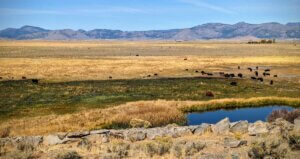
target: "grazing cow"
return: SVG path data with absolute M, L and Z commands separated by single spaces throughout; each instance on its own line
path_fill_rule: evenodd
M 240 69 L 240 66 L 238 66 L 238 69 Z
M 109 76 L 109 79 L 112 79 L 112 76 Z
M 231 77 L 229 76 L 231 75 L 226 73 L 224 76 L 227 78 Z
M 22 79 L 25 80 L 27 78 L 24 76 L 22 76 Z
M 270 69 L 266 69 L 263 71 L 268 72 L 270 71 Z
M 273 85 L 273 80 L 271 80 L 270 83 L 270 85 Z
M 261 78 L 258 78 L 256 79 L 260 81 L 263 82 L 263 78 L 259 77 Z
M 264 72 L 263 75 L 264 76 L 270 76 L 270 73 L 268 73 Z
M 155 72 L 154 76 L 158 76 L 157 72 L 156 74 Z
M 231 73 L 230 76 L 231 77 L 235 77 L 235 74 Z
M 255 75 L 258 76 L 258 71 L 255 71 Z
M 211 91 L 207 91 L 205 95 L 208 97 L 214 97 L 214 95 Z
M 243 74 L 242 73 L 238 73 L 238 77 L 243 78 Z
M 231 82 L 230 85 L 235 86 L 237 86 L 237 82 Z
M 256 80 L 256 77 L 253 77 L 252 75 L 251 79 Z
M 252 68 L 248 67 L 250 68 L 246 68 L 251 72 L 252 72 Z
M 274 75 L 273 77 L 278 77 L 278 75 Z
M 198 73 L 198 70 L 196 70 L 195 73 Z
M 32 83 L 34 84 L 38 84 L 39 82 L 39 80 L 37 79 L 32 79 Z

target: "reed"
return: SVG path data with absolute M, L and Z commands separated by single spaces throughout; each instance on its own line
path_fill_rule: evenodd
M 192 112 L 196 111 L 199 112 L 211 110 L 222 109 L 232 109 L 246 107 L 255 107 L 271 105 L 284 105 L 288 106 L 295 107 L 295 108 L 300 107 L 300 98 L 279 97 L 255 97 L 251 98 L 237 98 L 221 99 L 206 101 L 204 101 L 194 105 L 186 105 L 178 108 L 184 112 Z

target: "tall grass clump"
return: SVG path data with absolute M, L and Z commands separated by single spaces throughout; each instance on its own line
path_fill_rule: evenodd
M 285 109 L 279 109 L 281 110 L 276 110 L 272 111 L 270 115 L 267 117 L 267 121 L 269 122 L 273 122 L 278 118 L 283 118 L 283 119 L 292 123 L 293 123 L 296 118 L 300 117 L 300 109 L 296 109 L 291 111 L 289 111 Z
M 288 106 L 295 107 L 295 108 L 300 107 L 300 99 L 298 98 L 278 97 L 255 97 L 251 98 L 240 98 L 236 99 L 232 98 L 228 99 L 219 99 L 208 101 L 201 102 L 198 104 L 185 106 L 178 108 L 181 110 L 185 112 L 189 112 L 198 111 L 198 112 L 211 110 L 222 109 L 230 109 L 246 107 L 255 107 L 273 105 L 284 105 Z

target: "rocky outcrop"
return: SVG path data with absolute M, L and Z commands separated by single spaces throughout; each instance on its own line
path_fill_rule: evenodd
M 248 130 L 248 134 L 251 135 L 256 135 L 265 134 L 269 132 L 267 125 L 269 124 L 261 121 L 258 121 L 254 123 L 249 125 Z
M 231 158 L 235 159 L 242 158 L 297 158 L 300 153 L 300 146 L 299 119 L 296 119 L 293 124 L 282 119 L 278 119 L 272 123 L 268 123 L 260 121 L 253 123 L 249 123 L 246 121 L 241 121 L 230 123 L 229 119 L 226 118 L 215 124 L 204 124 L 193 126 L 185 126 L 169 125 L 165 127 L 149 128 L 136 128 L 121 130 L 98 130 L 79 132 L 51 134 L 44 136 L 10 137 L 4 138 L 0 138 L 0 158 L 24 158 L 62 158 L 70 156 L 74 158 L 161 158 Z

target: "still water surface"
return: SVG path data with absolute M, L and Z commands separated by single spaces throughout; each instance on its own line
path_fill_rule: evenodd
M 259 107 L 243 108 L 227 110 L 222 109 L 213 111 L 201 112 L 196 112 L 188 113 L 187 115 L 188 125 L 198 125 L 202 123 L 212 123 L 210 124 L 216 123 L 221 120 L 227 117 L 229 118 L 231 122 L 233 122 L 241 120 L 246 120 L 249 122 L 254 122 L 258 120 L 266 121 L 267 116 L 274 110 L 282 109 L 286 109 L 290 111 L 295 108 L 293 108 L 288 106 L 266 106 L 262 107 Z

